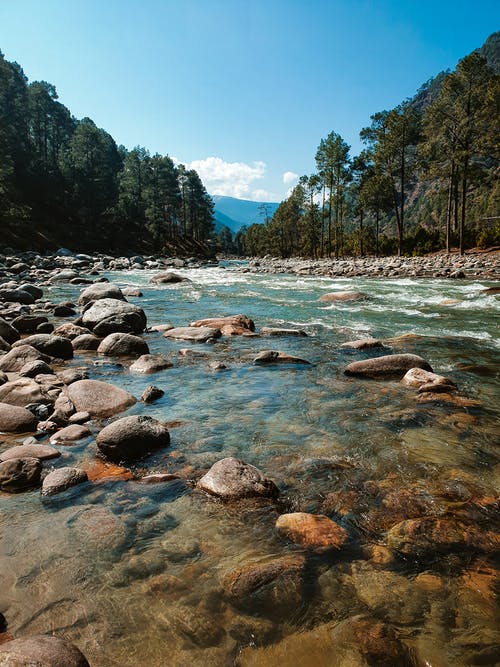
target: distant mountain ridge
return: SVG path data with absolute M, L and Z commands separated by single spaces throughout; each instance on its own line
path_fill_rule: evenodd
M 214 202 L 214 215 L 216 226 L 218 232 L 222 226 L 227 226 L 234 234 L 244 226 L 248 226 L 255 223 L 262 223 L 265 221 L 266 213 L 264 206 L 267 210 L 267 215 L 271 218 L 280 203 L 272 202 L 259 202 L 248 200 L 238 199 L 233 197 L 218 195 L 211 195 Z

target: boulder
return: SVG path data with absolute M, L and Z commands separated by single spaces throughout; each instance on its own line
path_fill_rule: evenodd
M 79 336 L 86 334 L 91 334 L 91 331 L 87 328 L 77 325 L 73 323 L 65 323 L 56 328 L 53 333 L 55 335 L 73 340 Z
M 37 635 L 13 640 L 0 645 L 0 667 L 90 667 L 85 657 L 74 645 L 67 641 L 54 636 L 46 635 Z
M 110 356 L 129 356 L 149 354 L 149 348 L 146 342 L 141 337 L 126 333 L 112 333 L 102 340 L 97 350 L 98 354 Z
M 0 490 L 7 492 L 16 492 L 35 487 L 39 485 L 42 466 L 38 458 L 17 458 L 0 462 Z M 0 667 L 1 665 L 1 654 L 0 652 Z
M 157 273 L 150 279 L 150 283 L 157 284 L 173 284 L 183 282 L 192 282 L 187 278 L 185 277 L 170 271 Z
M 22 345 L 13 348 L 0 358 L 0 370 L 7 372 L 19 372 L 24 365 L 29 362 L 38 360 L 49 361 L 49 358 L 31 345 L 22 344 Z
M 88 480 L 87 473 L 75 467 L 63 467 L 51 471 L 43 480 L 41 493 L 43 496 L 52 495 L 59 493 Z
M 29 305 L 34 303 L 35 299 L 32 294 L 24 290 L 16 289 L 0 288 L 0 302 L 17 303 L 25 305 Z
M 75 442 L 91 435 L 91 431 L 87 427 L 77 424 L 72 424 L 53 434 L 50 439 L 50 444 L 71 445 Z
M 35 403 L 54 403 L 54 397 L 49 394 L 47 390 L 31 378 L 20 378 L 6 383 L 0 386 L 0 402 L 6 403 L 10 405 L 25 407 L 30 404 Z
M 45 362 L 41 360 L 27 362 L 19 371 L 19 377 L 25 377 L 34 378 L 38 375 L 42 374 L 46 375 L 48 374 L 52 374 L 52 370 L 50 366 Z
M 102 340 L 93 334 L 83 334 L 78 336 L 72 340 L 72 346 L 74 351 L 93 351 L 97 350 Z
M 72 384 L 72 383 L 83 379 L 87 379 L 88 377 L 87 371 L 83 369 L 73 368 L 70 368 L 57 372 L 57 377 L 66 385 Z
M 452 381 L 447 378 L 420 368 L 411 368 L 404 376 L 401 380 L 401 383 L 410 387 L 417 388 L 421 392 L 430 392 L 452 391 L 456 389 L 456 385 Z
M 224 335 L 248 335 L 255 332 L 255 326 L 253 321 L 245 315 L 240 314 L 226 317 L 204 319 L 193 322 L 189 325 L 192 327 L 206 327 L 218 329 Z
M 11 345 L 0 336 L 0 352 L 5 353 L 3 352 L 7 352 L 11 350 Z
M 0 432 L 27 432 L 36 430 L 37 418 L 28 410 L 23 407 L 14 406 L 3 402 L 0 405 Z
M 331 643 L 340 651 L 352 646 L 364 659 L 362 664 L 394 666 L 398 665 L 402 667 L 414 664 L 405 645 L 401 642 L 392 626 L 378 619 L 368 616 L 360 615 L 346 619 L 334 627 L 330 634 Z
M 122 288 L 122 292 L 124 296 L 129 297 L 142 297 L 143 293 L 137 288 L 130 287 Z
M 24 283 L 19 286 L 19 289 L 30 293 L 36 299 L 41 299 L 43 296 L 43 290 L 39 287 L 31 284 L 25 283 Z
M 1 371 L 0 372 L 0 386 L 9 381 L 8 376 L 5 372 Z
M 140 356 L 137 360 L 132 363 L 129 369 L 132 372 L 148 374 L 157 372 L 172 367 L 172 363 L 166 356 L 158 354 L 145 354 Z
M 33 315 L 23 314 L 14 319 L 11 324 L 19 333 L 26 334 L 33 334 L 36 330 L 39 325 L 48 322 L 48 318 L 44 316 L 40 315 Z
M 4 339 L 7 343 L 11 344 L 19 340 L 20 336 L 19 332 L 10 324 L 2 318 L 0 316 L 0 337 Z
M 261 335 L 272 336 L 294 336 L 307 337 L 308 335 L 304 330 L 300 329 L 283 328 L 269 327 L 263 327 L 259 330 Z
M 349 341 L 342 344 L 341 347 L 344 348 L 360 350 L 376 348 L 383 348 L 385 347 L 382 341 L 374 338 L 368 337 L 369 338 L 358 339 L 353 341 Z
M 332 302 L 346 302 L 363 300 L 369 297 L 364 293 L 356 291 L 343 291 L 341 292 L 326 293 L 319 298 L 320 301 L 329 303 Z
M 276 529 L 279 533 L 284 535 L 294 542 L 308 547 L 319 548 L 340 549 L 347 540 L 347 533 L 342 527 L 324 515 L 317 515 L 301 512 L 295 512 L 281 515 L 276 522 Z
M 63 390 L 75 407 L 76 411 L 84 412 L 88 412 L 92 418 L 103 418 L 108 417 L 123 411 L 132 406 L 137 401 L 132 395 L 120 388 L 108 383 L 96 380 L 81 380 L 71 384 Z
M 279 492 L 273 481 L 264 476 L 262 472 L 253 466 L 233 457 L 229 457 L 216 462 L 204 476 L 197 482 L 197 488 L 225 500 L 233 500 L 250 497 L 261 497 L 278 498 Z
M 164 337 L 174 339 L 186 340 L 197 343 L 201 343 L 212 342 L 221 337 L 221 332 L 219 329 L 211 327 L 179 327 L 168 330 L 164 333 Z
M 146 316 L 143 310 L 137 306 L 128 302 L 110 298 L 104 298 L 96 301 L 82 313 L 82 322 L 84 326 L 90 328 L 97 335 L 107 335 L 114 332 L 133 333 L 141 333 L 146 327 L 147 321 Z
M 97 301 L 103 299 L 114 299 L 122 301 L 126 301 L 124 295 L 119 287 L 110 283 L 94 283 L 82 290 L 78 299 L 78 305 L 83 306 L 90 302 Z
M 151 403 L 157 400 L 162 397 L 165 393 L 163 390 L 153 385 L 148 385 L 141 395 L 141 401 L 145 403 Z
M 73 349 L 71 343 L 68 339 L 51 334 L 35 334 L 13 344 L 13 349 L 20 346 L 28 345 L 34 348 L 43 354 L 56 358 L 65 359 L 69 359 L 73 358 Z
M 27 443 L 28 444 L 17 445 L 4 451 L 0 452 L 0 461 L 4 461 L 21 458 L 34 458 L 41 461 L 55 459 L 62 455 L 58 450 L 48 445 L 35 443 L 31 444 Z
M 289 363 L 294 364 L 303 364 L 310 365 L 309 361 L 296 357 L 285 352 L 272 350 L 262 350 L 253 360 L 254 365 L 283 364 Z
M 393 354 L 354 362 L 350 364 L 345 368 L 344 373 L 349 376 L 369 378 L 401 378 L 406 372 L 412 368 L 420 368 L 432 372 L 431 366 L 422 358 L 417 355 L 411 354 Z
M 147 416 L 132 415 L 118 420 L 108 425 L 97 435 L 96 442 L 98 449 L 107 459 L 117 462 L 124 460 L 140 458 L 154 450 L 168 446 L 170 442 L 170 437 L 167 427 L 159 421 Z

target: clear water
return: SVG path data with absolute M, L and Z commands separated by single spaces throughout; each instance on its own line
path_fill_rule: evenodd
M 145 296 L 129 299 L 145 308 L 150 326 L 168 322 L 180 327 L 200 318 L 245 313 L 261 326 L 301 327 L 310 335 L 306 338 L 229 337 L 209 346 L 168 340 L 158 333 L 145 334 L 151 351 L 171 355 L 174 367 L 153 375 L 130 374 L 127 361 L 93 366 L 94 355 L 79 354 L 71 364 L 88 368 L 90 376 L 112 382 L 139 396 L 148 384 L 160 385 L 166 395 L 153 405 L 136 404 L 129 413 L 141 412 L 171 423 L 171 446 L 132 467 L 137 476 L 147 471 L 177 472 L 189 480 L 224 456 L 236 456 L 259 467 L 279 485 L 281 504 L 245 503 L 232 508 L 198 492 L 181 480 L 149 486 L 132 480 L 92 483 L 43 501 L 37 491 L 15 495 L 0 494 L 0 606 L 15 636 L 52 631 L 77 643 L 93 666 L 275 665 L 265 652 L 251 663 L 251 647 L 266 646 L 294 634 L 362 612 L 392 623 L 423 664 L 440 665 L 496 664 L 497 620 L 492 555 L 472 552 L 386 562 L 373 557 L 373 549 L 384 544 L 386 530 L 405 517 L 385 500 L 388 490 L 427 498 L 427 514 L 458 517 L 485 530 L 497 529 L 495 507 L 490 501 L 498 486 L 498 297 L 481 293 L 487 282 L 349 279 L 248 274 L 220 268 L 182 271 L 193 283 L 153 287 L 147 283 L 153 272 L 119 272 L 106 275 L 120 286 L 140 286 Z M 391 338 L 411 332 L 419 336 L 392 344 L 392 351 L 419 353 L 440 373 L 454 380 L 463 395 L 481 402 L 479 409 L 416 403 L 416 392 L 391 381 L 366 381 L 348 378 L 341 371 L 351 361 L 375 355 L 340 348 L 341 343 L 361 337 Z M 300 596 L 278 586 L 259 607 L 232 604 L 224 595 L 223 576 L 236 568 L 289 554 L 305 554 L 307 566 Z M 314 555 L 277 536 L 273 526 L 279 513 L 292 510 L 326 513 L 348 529 L 350 543 L 338 554 Z M 250 362 L 259 349 L 279 349 L 311 361 L 311 365 L 256 367 Z M 96 458 L 93 437 L 74 446 L 65 448 L 55 465 L 78 465 Z M 368 293 L 367 301 L 330 305 L 317 300 L 328 291 L 354 289 Z M 49 297 L 76 299 L 79 289 L 72 286 L 51 287 Z M 186 346 L 202 355 L 183 358 L 177 351 Z M 228 369 L 213 372 L 208 363 L 221 360 Z M 297 665 L 289 649 L 280 664 Z M 442 305 L 445 299 L 458 299 L 458 304 Z

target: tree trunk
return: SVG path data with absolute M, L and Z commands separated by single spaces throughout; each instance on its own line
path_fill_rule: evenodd
M 459 230 L 459 249 L 460 255 L 463 255 L 465 251 L 464 247 L 465 243 L 464 235 L 465 229 L 466 209 L 467 187 L 468 165 L 468 158 L 464 161 L 463 170 L 462 182 L 461 203 L 461 210 Z
M 376 256 L 378 259 L 379 255 L 379 227 L 380 213 L 378 208 L 377 207 L 376 214 Z
M 446 252 L 450 254 L 451 248 L 451 220 L 452 216 L 453 194 L 454 173 L 455 171 L 454 161 L 452 160 L 450 168 L 449 184 L 448 193 L 447 211 L 446 224 Z
M 364 256 L 363 237 L 363 226 L 364 212 L 363 208 L 361 208 L 360 213 L 360 256 L 362 257 Z

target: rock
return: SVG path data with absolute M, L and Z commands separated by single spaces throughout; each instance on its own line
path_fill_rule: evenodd
M 420 368 L 411 368 L 404 376 L 401 380 L 401 383 L 407 386 L 416 388 L 420 390 L 429 391 L 439 391 L 443 388 L 443 390 L 453 391 L 457 387 L 452 381 L 447 378 Z
M 11 324 L 19 333 L 26 334 L 33 334 L 36 330 L 39 325 L 48 322 L 47 317 L 39 315 L 29 315 L 25 314 L 19 316 L 13 320 Z
M 36 430 L 37 418 L 29 411 L 23 407 L 14 406 L 6 403 L 0 403 L 0 432 L 27 432 Z
M 40 288 L 36 286 L 31 284 L 23 283 L 18 287 L 22 290 L 30 293 L 36 299 L 41 299 L 43 296 L 43 290 Z
M 151 327 L 150 331 L 164 332 L 172 329 L 175 328 L 173 324 L 169 323 L 163 323 L 165 324 L 156 325 Z
M 186 340 L 193 342 L 200 343 L 212 342 L 221 337 L 221 332 L 219 329 L 210 327 L 179 327 L 166 331 L 163 335 L 167 338 Z
M 47 334 L 49 333 L 53 333 L 54 329 L 54 325 L 53 324 L 49 322 L 45 322 L 38 325 L 36 329 L 36 333 L 43 333 Z
M 11 350 L 11 345 L 4 340 L 4 339 L 0 337 L 0 352 L 7 352 Z
M 401 377 L 409 370 L 413 368 L 420 368 L 432 372 L 431 366 L 422 358 L 413 354 L 393 354 L 354 362 L 350 364 L 345 368 L 344 373 L 349 376 L 372 378 L 388 378 Z
M 324 515 L 317 515 L 300 512 L 284 514 L 277 518 L 275 527 L 278 532 L 286 536 L 292 541 L 303 546 L 325 548 L 340 549 L 347 540 L 347 533 L 342 527 Z
M 134 404 L 136 400 L 131 394 L 111 384 L 96 380 L 82 380 L 71 384 L 63 390 L 75 407 L 76 411 L 87 411 L 92 418 L 101 418 L 108 417 L 125 410 Z
M 223 362 L 217 361 L 213 361 L 209 363 L 209 368 L 214 371 L 218 371 L 227 369 L 227 367 Z
M 87 427 L 77 424 L 71 424 L 52 435 L 50 439 L 50 444 L 70 445 L 77 441 L 87 437 L 91 435 L 91 431 Z
M 0 359 L 0 370 L 7 372 L 19 372 L 26 363 L 39 360 L 48 361 L 49 358 L 30 345 L 23 345 L 13 348 L 3 356 Z
M 13 459 L 26 458 L 34 458 L 41 461 L 54 459 L 60 457 L 61 453 L 56 449 L 48 445 L 41 444 L 35 443 L 37 444 L 27 444 L 17 445 L 6 450 L 0 453 L 0 461 L 5 461 Z
M 267 327 L 262 327 L 259 332 L 261 335 L 272 336 L 294 336 L 307 337 L 308 335 L 304 330 L 300 329 L 283 328 Z
M 8 382 L 8 375 L 2 371 L 0 371 L 0 386 Z
M 319 298 L 320 301 L 329 303 L 332 302 L 342 302 L 357 301 L 362 300 L 368 298 L 368 295 L 357 291 L 346 291 L 342 292 L 326 293 Z
M 134 476 L 129 469 L 107 462 L 98 459 L 91 462 L 84 462 L 82 465 L 82 469 L 84 469 L 87 474 L 89 480 L 95 482 L 120 481 L 125 481 L 133 479 Z
M 20 336 L 19 332 L 10 324 L 2 318 L 0 316 L 0 337 L 6 341 L 7 343 L 11 344 L 19 340 Z
M 67 317 L 71 317 L 75 315 L 76 311 L 72 308 L 66 305 L 58 304 L 53 309 L 53 313 L 54 317 L 60 318 Z
M 0 462 L 0 490 L 7 492 L 16 492 L 21 491 L 38 486 L 42 469 L 42 465 L 38 459 L 34 458 L 17 458 Z
M 171 473 L 152 473 L 142 477 L 140 480 L 141 483 L 150 484 L 154 484 L 168 482 L 180 479 L 178 475 Z
M 79 336 L 87 334 L 91 334 L 91 331 L 87 328 L 77 325 L 73 323 L 65 323 L 56 328 L 53 333 L 55 335 L 73 340 Z
M 41 494 L 44 496 L 57 494 L 68 489 L 69 488 L 87 481 L 88 479 L 86 472 L 74 467 L 62 467 L 52 471 L 43 479 Z
M 229 457 L 216 462 L 210 469 L 198 482 L 196 486 L 202 490 L 225 500 L 232 500 L 250 497 L 262 497 L 277 498 L 279 492 L 273 481 L 263 475 L 257 468 L 238 459 Z
M 67 641 L 54 636 L 44 635 L 37 635 L 16 639 L 0 645 L 0 667 L 90 667 L 85 657 L 74 645 Z
M 253 321 L 245 315 L 240 314 L 226 317 L 203 319 L 191 323 L 190 327 L 205 327 L 219 329 L 222 335 L 247 335 L 255 332 L 255 326 Z
M 72 346 L 74 351 L 93 351 L 97 350 L 100 344 L 101 339 L 96 336 L 92 334 L 83 334 L 78 336 L 72 340 Z
M 145 403 L 151 403 L 160 398 L 166 393 L 163 390 L 153 385 L 149 385 L 143 392 L 141 396 L 141 401 Z
M 270 350 L 262 350 L 253 360 L 254 365 L 263 365 L 284 363 L 303 364 L 310 365 L 309 361 L 296 357 L 285 352 Z
M 491 286 L 493 287 L 489 287 L 482 290 L 482 293 L 485 294 L 493 295 L 500 294 L 500 287 L 498 286 Z
M 347 619 L 335 626 L 331 632 L 330 637 L 333 644 L 340 653 L 341 647 L 354 647 L 367 662 L 363 664 L 375 665 L 398 666 L 404 667 L 412 664 L 408 651 L 399 639 L 393 627 L 378 619 L 362 615 L 358 615 Z
M 110 283 L 94 283 L 82 290 L 78 299 L 78 305 L 83 306 L 91 302 L 103 299 L 114 299 L 122 301 L 126 301 L 121 289 L 117 286 Z
M 129 368 L 130 372 L 145 373 L 145 374 L 154 373 L 172 367 L 172 363 L 166 356 L 158 354 L 144 354 L 137 359 Z
M 13 349 L 19 346 L 29 345 L 37 350 L 41 353 L 56 358 L 65 359 L 69 359 L 73 358 L 73 349 L 71 343 L 68 339 L 50 334 L 35 334 L 13 344 Z
M 495 533 L 482 532 L 473 526 L 467 525 L 455 519 L 443 519 L 431 517 L 423 517 L 400 522 L 391 528 L 387 535 L 387 545 L 397 552 L 406 556 L 417 557 L 424 557 L 434 554 L 443 554 L 451 552 L 462 552 L 466 550 L 475 550 L 488 552 L 497 550 L 500 546 L 500 537 Z
M 6 383 L 0 386 L 0 402 L 6 403 L 10 405 L 25 407 L 32 403 L 54 403 L 54 398 L 43 387 L 32 379 L 28 378 L 20 378 Z
M 84 411 L 80 411 L 73 414 L 69 417 L 68 422 L 71 424 L 82 424 L 90 420 L 90 415 L 89 413 Z
M 124 296 L 129 297 L 142 297 L 143 293 L 137 288 L 130 287 L 122 288 L 122 292 Z
M 66 385 L 68 385 L 79 380 L 86 379 L 88 378 L 87 371 L 82 369 L 74 368 L 69 368 L 62 371 L 57 372 L 57 377 Z
M 150 279 L 150 283 L 157 284 L 173 284 L 183 282 L 191 282 L 189 279 L 182 276 L 173 272 L 168 271 L 156 274 Z
M 170 436 L 167 428 L 160 422 L 150 417 L 133 415 L 118 420 L 108 425 L 97 435 L 96 442 L 98 449 L 107 459 L 117 462 L 124 460 L 140 458 L 154 450 L 168 446 L 170 442 Z
M 385 347 L 382 341 L 374 338 L 368 337 L 369 338 L 358 339 L 353 341 L 349 341 L 342 344 L 341 347 L 346 348 L 360 350 L 376 348 L 383 348 Z
M 60 423 L 65 424 L 67 421 L 75 411 L 74 405 L 67 395 L 61 391 L 54 404 L 54 411 L 50 418 L 54 421 Z
M 95 334 L 104 336 L 114 332 L 133 333 L 141 333 L 146 328 L 147 322 L 146 315 L 142 309 L 130 303 L 116 299 L 104 298 L 96 301 L 82 313 L 82 321 L 83 325 L 91 329 Z
M 24 290 L 16 289 L 0 288 L 0 302 L 17 303 L 27 305 L 33 304 L 36 301 L 32 294 Z
M 105 338 L 100 344 L 97 350 L 98 354 L 110 356 L 128 356 L 149 354 L 149 349 L 147 344 L 141 337 L 126 333 L 112 333 Z
M 53 372 L 50 366 L 45 362 L 41 360 L 27 362 L 19 371 L 19 377 L 25 377 L 34 378 L 40 374 L 52 374 Z
M 474 399 L 470 399 L 448 393 L 444 390 L 454 390 L 456 387 L 443 386 L 439 386 L 435 388 L 427 386 L 421 387 L 419 391 L 422 392 L 417 399 L 417 403 L 441 403 L 441 404 L 464 408 L 475 408 L 477 409 L 481 407 L 481 403 Z M 425 393 L 423 391 L 425 387 Z

